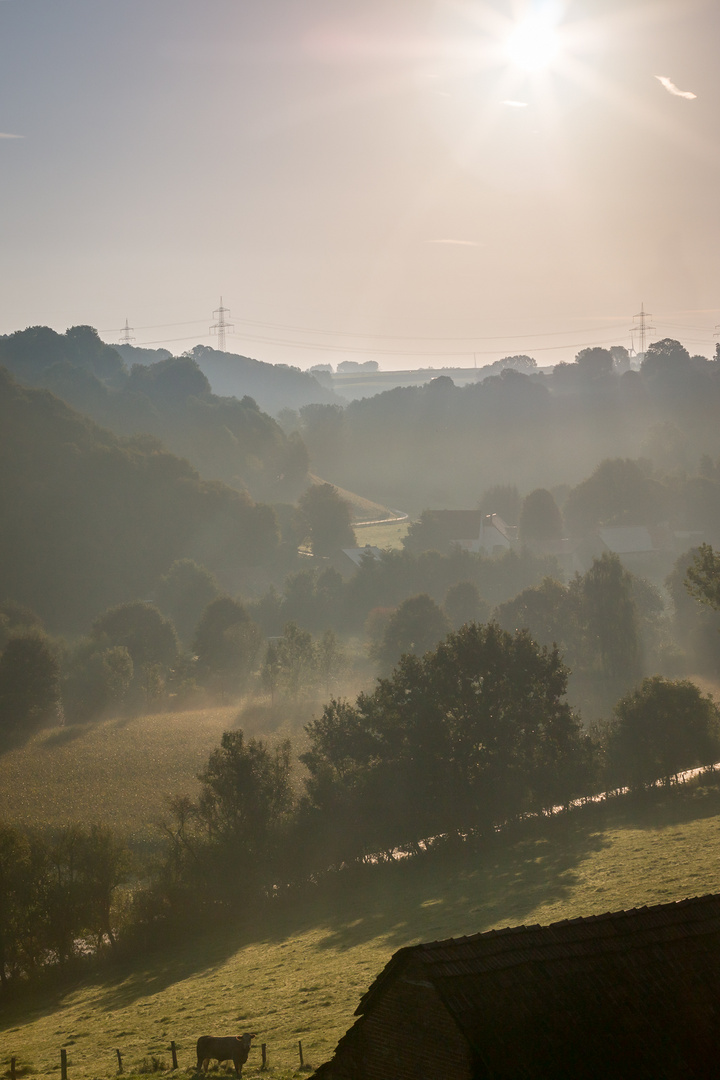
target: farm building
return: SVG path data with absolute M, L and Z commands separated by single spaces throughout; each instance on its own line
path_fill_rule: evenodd
M 546 926 L 523 926 L 405 948 L 397 952 L 360 1001 L 357 1021 L 338 1043 L 334 1057 L 316 1072 L 318 1080 L 571 1080 L 709 1080 L 720 1075 L 720 894 L 672 903 L 565 921 Z

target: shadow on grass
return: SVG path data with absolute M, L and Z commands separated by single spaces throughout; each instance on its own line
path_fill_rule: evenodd
M 478 851 L 458 849 L 391 865 L 383 865 L 369 870 L 366 883 L 337 882 L 334 896 L 320 897 L 315 907 L 315 924 L 328 926 L 318 947 L 345 950 L 382 936 L 392 950 L 411 943 L 477 933 L 494 927 L 519 924 L 536 907 L 570 898 L 581 864 L 606 843 L 593 822 L 567 819 L 563 820 L 526 822 L 521 829 L 496 837 Z
M 562 820 L 527 822 L 516 836 L 497 836 L 482 850 L 473 852 L 467 847 L 435 852 L 422 857 L 348 871 L 299 896 L 290 897 L 262 914 L 195 938 L 185 946 L 177 946 L 143 964 L 128 965 L 124 974 L 118 972 L 98 990 L 97 1007 L 113 1010 L 160 991 L 180 980 L 214 970 L 247 944 L 277 945 L 309 931 L 323 930 L 316 950 L 344 951 L 380 938 L 391 950 L 422 940 L 474 933 L 497 925 L 515 924 L 541 903 L 556 901 L 571 894 L 579 865 L 603 844 L 603 838 L 591 822 L 581 822 L 578 816 Z
M 51 750 L 69 744 L 86 735 L 89 729 L 90 724 L 71 724 L 57 729 L 37 743 L 38 749 L 44 751 Z
M 179 982 L 217 969 L 243 947 L 253 944 L 276 945 L 311 931 L 322 932 L 314 948 L 342 952 L 378 939 L 390 950 L 423 941 L 476 933 L 496 927 L 520 924 L 539 907 L 571 899 L 586 860 L 612 842 L 610 833 L 627 828 L 654 831 L 720 815 L 720 776 L 710 775 L 696 783 L 652 791 L 641 797 L 624 797 L 588 806 L 552 819 L 530 820 L 499 834 L 475 851 L 468 846 L 442 849 L 416 858 L 344 872 L 301 894 L 294 894 L 259 913 L 246 912 L 232 922 L 190 934 L 185 942 L 169 945 L 162 951 L 114 967 L 82 982 L 93 989 L 97 1009 L 122 1008 Z M 34 1017 L 57 1010 L 68 992 L 67 985 L 33 997 Z M 8 1015 L 19 1011 L 10 1007 L 2 1027 L 13 1025 Z

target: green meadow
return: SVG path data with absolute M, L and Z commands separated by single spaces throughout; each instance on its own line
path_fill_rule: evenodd
M 104 720 L 93 724 L 43 729 L 25 744 L 0 755 L 0 819 L 14 825 L 51 828 L 78 822 L 95 822 L 109 826 L 133 842 L 147 841 L 156 835 L 156 823 L 167 815 L 167 798 L 182 793 L 193 795 L 199 787 L 196 777 L 224 731 L 235 726 L 238 706 Z
M 171 1069 L 170 1040 L 177 1044 L 180 1072 L 194 1072 L 194 1048 L 198 1035 L 257 1031 L 257 1042 L 244 1069 L 248 1077 L 260 1075 L 260 1043 L 267 1043 L 269 1073 L 281 1079 L 299 1073 L 298 1040 L 302 1041 L 306 1068 L 325 1061 L 352 1020 L 359 998 L 396 949 L 409 944 L 506 926 L 555 920 L 678 899 L 717 890 L 720 843 L 720 779 L 712 774 L 688 785 L 657 790 L 643 799 L 620 798 L 552 818 L 530 821 L 494 838 L 484 850 L 456 849 L 340 875 L 302 896 L 283 900 L 262 914 L 238 912 L 232 924 L 216 925 L 168 949 L 104 971 L 64 988 L 43 991 L 6 1006 L 0 1029 L 1 1059 L 6 1065 L 13 1054 L 30 1075 L 59 1075 L 61 1047 L 67 1050 L 69 1080 L 90 1080 L 117 1074 L 116 1049 L 121 1051 L 126 1072 Z
M 378 524 L 359 527 L 355 526 L 355 534 L 357 545 L 363 547 L 368 545 L 384 549 L 402 549 L 404 539 L 407 535 L 410 523 L 408 519 L 397 522 L 392 520 Z

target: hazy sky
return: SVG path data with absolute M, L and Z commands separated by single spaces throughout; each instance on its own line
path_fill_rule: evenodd
M 212 343 L 209 328 L 222 296 L 234 326 L 227 348 L 261 359 L 297 364 L 376 358 L 386 368 L 484 364 L 509 353 L 528 352 L 542 365 L 569 358 L 584 344 L 630 344 L 629 327 L 642 302 L 654 316 L 648 338 L 679 337 L 691 350 L 711 355 L 720 312 L 720 8 L 716 0 L 570 0 L 541 7 L 510 0 L 487 3 L 420 0 L 0 0 L 0 334 L 35 324 L 92 324 L 112 343 L 128 317 L 137 344 L 164 345 L 178 353 L 198 342 Z M 507 49 L 508 38 L 534 12 L 529 51 Z

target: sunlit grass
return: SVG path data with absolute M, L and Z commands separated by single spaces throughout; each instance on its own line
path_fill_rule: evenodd
M 44 729 L 26 744 L 0 755 L 0 820 L 18 825 L 43 828 L 90 821 L 105 824 L 132 840 L 146 840 L 154 835 L 154 824 L 167 813 L 167 797 L 182 793 L 193 794 L 199 789 L 196 777 L 225 730 L 234 726 L 239 707 L 233 706 L 101 721 L 94 724 Z
M 365 526 L 361 528 L 355 528 L 355 535 L 358 547 L 368 545 L 380 548 L 401 549 L 403 545 L 403 541 L 407 534 L 410 522 L 407 520 L 398 522 L 390 522 L 378 525 Z
M 70 1080 L 110 1077 L 117 1071 L 116 1047 L 121 1050 L 127 1073 L 154 1055 L 170 1065 L 170 1040 L 177 1043 L 181 1071 L 193 1071 L 195 1042 L 200 1034 L 255 1031 L 268 1046 L 269 1069 L 277 1079 L 292 1075 L 299 1067 L 298 1040 L 302 1040 L 306 1063 L 316 1066 L 331 1055 L 338 1038 L 351 1024 L 358 999 L 395 950 L 404 945 L 511 925 L 541 922 L 672 900 L 718 890 L 718 845 L 720 841 L 720 784 L 714 776 L 702 784 L 654 793 L 642 802 L 623 799 L 556 818 L 527 823 L 513 836 L 499 836 L 483 854 L 461 850 L 436 859 L 376 867 L 360 877 L 326 885 L 314 896 L 277 909 L 261 920 L 241 913 L 235 926 L 212 929 L 161 955 L 148 957 L 110 976 L 64 993 L 48 994 L 12 1011 L 3 1021 L 3 1052 L 32 1062 L 38 1076 L 59 1072 L 60 1047 L 67 1046 Z M 260 1046 L 253 1050 L 244 1073 L 259 1077 Z

